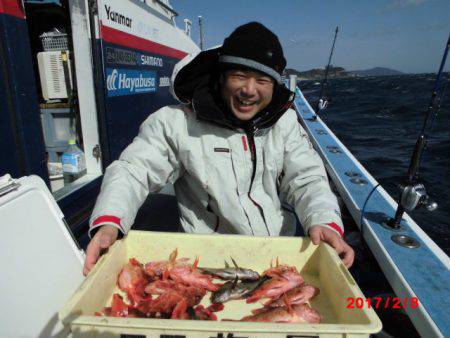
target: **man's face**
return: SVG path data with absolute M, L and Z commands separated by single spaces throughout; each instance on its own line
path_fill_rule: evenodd
M 269 76 L 259 72 L 247 70 L 230 70 L 225 72 L 221 79 L 221 94 L 225 103 L 234 115 L 240 120 L 247 121 L 254 117 L 259 112 L 267 106 L 271 102 L 274 88 L 274 80 Z

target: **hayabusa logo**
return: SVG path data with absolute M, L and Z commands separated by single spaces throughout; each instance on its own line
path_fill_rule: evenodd
M 108 96 L 115 96 L 130 95 L 134 94 L 156 92 L 157 88 L 156 77 L 156 71 L 146 71 L 131 69 L 125 69 L 107 68 L 107 74 L 106 85 L 108 93 Z
M 116 78 L 117 80 L 118 73 L 117 69 L 114 69 L 111 74 L 107 76 L 107 87 L 108 91 L 112 91 L 117 89 L 116 82 Z

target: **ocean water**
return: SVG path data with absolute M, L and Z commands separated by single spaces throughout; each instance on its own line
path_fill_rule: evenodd
M 435 75 L 431 74 L 381 77 L 330 79 L 325 94 L 331 98 L 331 103 L 321 117 L 347 147 L 385 189 L 397 200 L 399 193 L 398 184 L 405 180 L 414 146 L 421 129 L 434 85 Z M 427 148 L 422 158 L 419 176 L 432 200 L 439 204 L 438 210 L 431 212 L 421 208 L 409 213 L 419 226 L 450 256 L 450 77 L 447 73 L 442 84 L 448 86 L 439 113 L 434 121 Z M 311 104 L 316 101 L 321 86 L 316 81 L 305 81 L 300 83 L 300 87 Z

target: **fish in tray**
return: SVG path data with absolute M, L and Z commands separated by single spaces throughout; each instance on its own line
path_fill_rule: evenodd
M 130 305 L 126 304 L 123 300 L 122 296 L 118 294 L 114 294 L 113 297 L 111 304 L 111 307 L 106 307 L 102 310 L 106 316 L 117 317 L 140 317 L 140 316 L 139 312 Z M 95 315 L 98 316 L 102 316 L 102 312 L 96 312 Z
M 264 276 L 272 277 L 265 282 L 253 292 L 251 296 L 246 299 L 246 303 L 253 303 L 263 298 L 268 298 L 277 299 L 285 293 L 304 283 L 304 280 L 297 270 L 294 266 L 284 266 L 279 266 L 270 269 L 264 273 Z
M 181 294 L 185 299 L 188 306 L 192 307 L 199 304 L 206 293 L 205 289 L 197 287 L 184 285 L 171 280 L 158 280 L 146 285 L 145 292 L 150 295 L 162 295 L 167 293 L 171 293 L 175 292 Z
M 272 299 L 263 304 L 266 305 L 264 306 L 274 308 L 283 306 L 287 304 L 292 305 L 298 305 L 303 304 L 307 302 L 314 297 L 319 293 L 319 289 L 311 285 L 305 283 L 301 285 L 290 290 L 283 295 L 282 298 L 276 299 Z
M 320 315 L 316 310 L 312 308 L 307 304 L 301 304 L 299 305 L 285 306 L 274 308 L 267 308 L 263 311 L 260 311 L 256 314 L 251 315 L 243 317 L 240 321 L 257 322 L 264 322 L 287 323 L 320 323 L 322 319 Z
M 177 266 L 187 266 L 190 259 L 185 257 L 177 259 L 178 251 L 176 248 L 169 256 L 169 260 L 153 261 L 146 263 L 144 267 L 146 274 L 150 277 L 154 279 L 159 278 L 167 278 L 170 270 Z
M 204 274 L 197 268 L 198 262 L 198 257 L 192 266 L 177 266 L 171 269 L 169 273 L 170 278 L 176 282 L 197 287 L 203 288 L 209 291 L 217 291 L 219 287 L 211 282 L 211 276 Z
M 191 314 L 191 319 L 200 320 L 217 320 L 217 317 L 214 312 L 218 312 L 222 310 L 223 310 L 224 306 L 220 303 L 216 303 L 218 304 L 213 304 L 209 306 L 206 308 L 200 304 L 196 306 L 193 310 L 194 314 L 192 316 Z
M 121 295 L 114 293 L 111 306 L 103 309 L 104 315 L 118 317 L 170 318 L 175 319 L 192 319 L 217 320 L 217 316 L 213 313 L 223 309 L 223 304 L 214 304 L 206 308 L 199 304 L 208 291 L 215 291 L 219 289 L 218 285 L 212 283 L 213 276 L 201 272 L 197 267 L 199 261 L 197 257 L 192 265 L 187 258 L 177 259 L 178 252 L 176 248 L 170 255 L 169 260 L 153 261 L 143 265 L 133 257 L 124 265 L 119 274 L 117 283 L 120 290 L 125 292 L 130 304 L 126 303 Z M 103 315 L 97 311 L 96 315 Z
M 127 264 L 123 267 L 118 277 L 118 285 L 121 290 L 127 293 L 128 298 L 133 305 L 136 305 L 142 300 L 145 288 L 149 281 L 147 276 L 141 263 L 132 257 Z
M 211 303 L 223 303 L 232 300 L 244 299 L 252 293 L 256 289 L 262 284 L 270 278 L 265 276 L 258 279 L 260 280 L 249 282 L 238 282 L 237 278 L 233 281 L 229 281 L 227 282 L 211 295 Z
M 225 280 L 235 280 L 236 278 L 239 280 L 256 281 L 260 279 L 260 276 L 258 272 L 253 270 L 239 267 L 235 260 L 231 257 L 234 267 L 230 267 L 226 261 L 225 264 L 225 268 L 214 268 L 200 267 L 199 269 L 205 273 Z
M 279 264 L 278 259 L 275 267 L 272 266 L 260 276 L 256 271 L 239 267 L 233 259 L 234 268 L 227 265 L 222 269 L 198 267 L 199 260 L 198 256 L 193 263 L 189 263 L 189 258 L 177 258 L 178 252 L 175 248 L 168 260 L 152 261 L 143 265 L 133 257 L 124 265 L 119 274 L 117 284 L 120 290 L 126 294 L 129 304 L 117 293 L 113 295 L 111 306 L 103 309 L 103 313 L 95 312 L 100 316 L 155 318 L 217 320 L 216 312 L 224 309 L 224 303 L 230 300 L 246 299 L 246 303 L 253 303 L 263 299 L 267 299 L 263 308 L 253 310 L 251 315 L 243 317 L 240 321 L 293 323 L 318 323 L 321 319 L 320 315 L 306 303 L 320 291 L 312 285 L 305 284 L 302 277 L 294 266 L 284 265 Z M 211 305 L 207 307 L 199 304 L 209 291 L 211 295 Z M 221 285 L 213 283 L 214 278 L 229 280 Z

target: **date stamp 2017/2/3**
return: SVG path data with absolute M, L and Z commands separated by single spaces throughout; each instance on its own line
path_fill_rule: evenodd
M 388 297 L 384 298 L 382 297 L 364 298 L 360 297 L 356 298 L 352 297 L 347 297 L 347 303 L 346 308 L 354 309 L 353 308 L 361 309 L 365 307 L 368 308 L 372 308 L 372 307 L 377 309 L 382 308 L 389 309 L 387 308 L 398 309 L 404 309 L 408 307 L 416 310 L 419 306 L 419 302 L 417 297 L 407 297 L 403 298 L 395 297 Z

